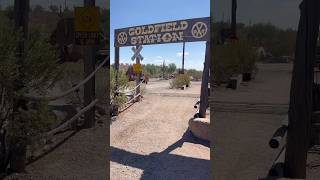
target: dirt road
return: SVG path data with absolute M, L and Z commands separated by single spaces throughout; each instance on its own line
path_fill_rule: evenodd
M 266 177 L 267 174 L 279 150 L 274 150 L 269 147 L 268 143 L 275 130 L 281 125 L 281 121 L 287 113 L 287 108 L 289 100 L 289 93 L 291 77 L 291 64 L 260 64 L 258 73 L 255 79 L 246 84 L 242 84 L 239 89 L 235 90 L 226 89 L 222 87 L 214 89 L 213 101 L 223 102 L 225 107 L 229 107 L 228 112 L 218 104 L 215 104 L 212 119 L 214 125 L 213 134 L 214 139 L 213 142 L 214 147 L 212 163 L 214 174 L 214 178 L 218 180 L 252 180 Z M 251 105 L 255 110 L 248 111 L 248 106 L 241 108 L 232 105 L 236 103 Z M 273 110 L 265 111 L 266 105 L 273 107 Z
M 250 82 L 242 85 L 238 90 L 233 90 L 222 88 L 216 88 L 214 91 L 213 101 L 215 101 L 212 114 L 214 127 L 212 134 L 214 138 L 213 143 L 214 146 L 212 163 L 214 178 L 218 180 L 252 180 L 266 177 L 269 170 L 279 150 L 271 149 L 268 145 L 270 138 L 274 132 L 281 124 L 281 122 L 288 110 L 289 97 L 292 68 L 292 64 L 259 64 L 259 72 L 256 78 Z M 319 158 L 319 154 L 308 154 L 307 179 L 314 180 L 319 179 Z
M 204 180 L 209 179 L 209 165 L 210 151 L 208 143 L 196 140 L 188 132 L 188 121 L 195 113 L 193 106 L 199 96 L 200 88 L 200 83 L 192 83 L 190 88 L 186 90 L 168 90 L 169 85 L 168 81 L 162 81 L 152 80 L 148 83 L 143 100 L 122 113 L 118 118 L 111 126 L 111 149 L 112 153 L 111 160 L 111 180 L 126 180 L 143 179 L 147 180 L 154 179 L 170 179 L 174 180 L 185 179 Z

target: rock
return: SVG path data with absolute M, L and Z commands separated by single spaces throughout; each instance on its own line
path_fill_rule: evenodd
M 191 118 L 189 121 L 189 128 L 193 135 L 201 139 L 203 139 L 209 141 L 210 141 L 210 118 L 208 117 L 206 118 Z

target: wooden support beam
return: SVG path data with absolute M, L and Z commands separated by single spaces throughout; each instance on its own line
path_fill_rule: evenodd
M 301 14 L 298 29 L 296 44 L 295 60 L 293 69 L 290 94 L 289 119 L 289 125 L 287 135 L 287 142 L 285 158 L 285 176 L 291 178 L 306 178 L 306 170 L 307 152 L 309 145 L 309 136 L 311 124 L 312 112 L 312 94 L 313 72 L 313 66 L 315 58 L 316 46 L 319 28 L 318 11 L 319 13 L 319 4 L 318 0 L 304 0 L 300 6 Z
M 207 41 L 206 44 L 206 53 L 204 66 L 203 71 L 201 89 L 200 99 L 200 103 L 199 114 L 200 118 L 205 118 L 206 116 L 206 110 L 208 106 L 208 88 L 210 69 L 210 41 Z
M 115 89 L 118 90 L 119 84 L 119 73 L 120 59 L 119 61 L 120 55 L 120 49 L 119 47 L 115 47 L 115 67 L 114 67 L 116 72 L 115 76 L 116 86 L 115 84 Z
M 16 56 L 18 61 L 16 62 L 20 65 L 19 68 L 19 76 L 16 80 L 16 84 L 14 86 L 15 91 L 19 90 L 25 86 L 25 83 L 23 82 L 24 76 L 23 69 L 20 68 L 23 67 L 25 56 L 25 47 L 27 42 L 28 36 L 28 26 L 29 14 L 30 4 L 29 6 L 30 0 L 14 0 L 14 9 L 15 31 L 22 31 L 22 35 L 19 40 L 17 45 Z M 3 168 L 6 168 L 9 162 L 11 172 L 15 172 L 20 173 L 25 171 L 26 159 L 27 144 L 25 143 L 18 144 L 18 142 L 13 138 L 9 138 L 8 146 L 9 150 L 8 158 L 7 158 L 6 162 L 2 162 Z M 27 104 L 26 100 L 20 98 L 14 99 L 14 103 L 13 114 L 18 113 L 18 109 L 21 108 L 27 110 Z
M 95 70 L 95 63 L 96 59 L 97 46 L 88 46 L 84 47 L 84 49 L 85 53 L 84 64 L 85 78 Z M 95 76 L 89 80 L 84 86 L 84 106 L 88 106 L 95 98 Z M 94 127 L 95 123 L 95 109 L 93 106 L 91 109 L 84 113 L 84 120 L 85 120 L 83 125 L 82 128 L 90 128 Z M 95 6 L 95 0 L 84 0 L 84 6 Z

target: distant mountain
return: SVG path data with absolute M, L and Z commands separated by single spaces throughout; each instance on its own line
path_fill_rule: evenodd
M 65 0 L 30 0 L 31 6 L 37 5 L 38 4 L 46 8 L 47 8 L 51 5 L 55 5 L 64 7 L 65 3 Z M 75 6 L 82 6 L 83 4 L 83 0 L 66 0 L 66 5 L 70 8 L 74 7 Z M 108 8 L 109 10 L 109 3 L 107 3 L 107 0 L 96 0 L 96 5 L 102 8 Z M 6 7 L 9 5 L 13 5 L 14 1 L 15 0 L 0 0 L 0 6 L 5 7 Z

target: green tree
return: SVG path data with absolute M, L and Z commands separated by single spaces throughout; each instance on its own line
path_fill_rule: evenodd
M 174 63 L 170 63 L 168 66 L 168 73 L 172 74 L 173 73 L 176 71 L 176 65 Z

